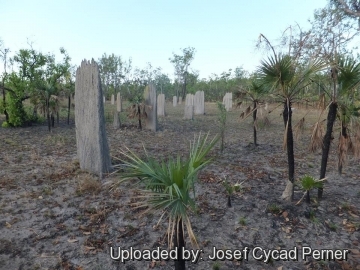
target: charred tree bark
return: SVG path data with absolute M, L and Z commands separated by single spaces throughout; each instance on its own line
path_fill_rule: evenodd
M 286 144 L 288 160 L 288 180 L 293 184 L 294 184 L 295 164 L 294 157 L 294 144 L 292 126 L 292 114 L 291 103 L 289 99 L 287 99 L 284 104 L 283 117 L 285 127 L 286 137 Z M 291 200 L 293 200 L 294 194 L 294 185 L 293 185 L 292 184 L 291 196 Z
M 185 248 L 185 243 L 184 239 L 183 230 L 182 219 L 179 219 L 177 228 L 175 232 L 174 242 L 174 246 L 177 247 L 177 260 L 175 260 L 175 270 L 185 270 L 185 261 L 183 258 L 182 253 L 182 249 Z
M 306 195 L 306 203 L 310 204 L 310 192 L 311 191 L 307 190 Z
M 254 144 L 255 148 L 257 145 L 257 130 L 256 126 L 257 112 L 257 103 L 255 100 L 253 103 L 254 108 L 253 115 L 253 130 Z
M 231 200 L 231 195 L 228 195 L 228 198 L 227 205 L 229 208 L 232 207 Z
M 320 179 L 321 179 L 325 178 L 328 159 L 330 148 L 330 143 L 331 145 L 333 127 L 336 119 L 337 107 L 337 103 L 333 101 L 330 105 L 329 108 L 327 119 L 327 127 L 325 135 L 323 139 L 322 154 L 321 164 L 320 175 Z M 322 199 L 323 192 L 323 188 L 318 188 L 318 199 Z

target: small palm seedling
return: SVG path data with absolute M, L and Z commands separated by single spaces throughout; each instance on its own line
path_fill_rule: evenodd
M 158 225 L 165 216 L 168 220 L 167 236 L 170 249 L 173 245 L 178 251 L 178 259 L 175 263 L 175 270 L 185 269 L 185 260 L 183 259 L 181 249 L 185 247 L 185 227 L 192 246 L 198 246 L 191 224 L 189 213 L 195 210 L 195 183 L 197 179 L 197 173 L 211 162 L 212 159 L 206 157 L 217 141 L 219 137 L 216 137 L 207 143 L 208 134 L 204 136 L 199 135 L 199 137 L 190 143 L 190 150 L 189 157 L 184 160 L 179 155 L 176 159 L 170 158 L 166 161 L 158 161 L 151 157 L 146 153 L 146 159 L 142 159 L 129 149 L 120 152 L 123 157 L 122 161 L 127 169 L 122 174 L 121 180 L 118 183 L 128 180 L 139 179 L 144 188 L 140 193 L 138 202 L 132 204 L 138 208 L 146 208 L 143 213 L 161 213 L 158 223 Z
M 239 220 L 239 224 L 243 226 L 246 226 L 246 218 L 244 217 L 240 217 Z
M 304 196 L 303 196 L 297 204 L 300 203 L 300 202 L 304 197 L 306 194 L 306 202 L 309 203 L 310 203 L 310 190 L 314 189 L 315 188 L 322 188 L 323 184 L 322 181 L 323 181 L 326 179 L 318 180 L 310 176 L 306 175 L 304 177 L 300 179 L 300 184 L 303 190 L 305 190 Z
M 246 90 L 240 89 L 235 95 L 235 99 L 237 99 L 239 104 L 241 104 L 243 100 L 248 100 L 252 102 L 253 108 L 250 106 L 247 107 L 246 110 L 241 113 L 240 118 L 247 119 L 251 114 L 253 118 L 253 131 L 254 147 L 258 146 L 257 141 L 257 136 L 258 122 L 259 118 L 258 113 L 259 112 L 264 125 L 270 124 L 269 119 L 265 116 L 263 119 L 262 114 L 262 107 L 264 107 L 264 103 L 261 99 L 268 93 L 269 88 L 265 86 L 262 82 L 260 82 L 256 76 L 251 79 L 251 81 Z
M 234 186 L 230 185 L 227 181 L 228 180 L 224 180 L 222 183 L 226 191 L 228 200 L 227 201 L 227 205 L 228 207 L 232 207 L 231 201 L 231 197 L 234 191 Z
M 220 263 L 219 262 L 215 262 L 212 267 L 213 270 L 220 270 Z
M 328 225 L 328 226 L 331 231 L 337 231 L 338 227 L 337 229 L 337 225 L 329 220 L 324 222 Z
M 276 204 L 277 203 L 273 203 L 269 205 L 268 204 L 267 210 L 268 208 L 268 211 L 274 214 L 276 214 L 276 215 L 281 213 L 282 211 L 281 207 Z

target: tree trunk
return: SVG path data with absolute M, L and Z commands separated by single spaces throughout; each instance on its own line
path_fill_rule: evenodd
M 334 124 L 336 119 L 337 107 L 337 103 L 333 101 L 330 105 L 329 108 L 327 119 L 327 127 L 325 135 L 323 139 L 322 152 L 321 166 L 320 173 L 320 179 L 321 179 L 325 178 L 326 172 L 327 163 L 330 149 L 330 146 L 332 138 L 332 132 Z M 323 192 L 323 188 L 318 188 L 318 199 L 322 199 Z
M 67 124 L 69 125 L 70 114 L 71 104 L 71 94 L 69 94 L 68 101 L 68 109 Z
M 231 195 L 228 195 L 228 200 L 227 205 L 228 207 L 232 207 L 231 200 Z
M 306 197 L 306 203 L 310 204 L 310 192 L 311 191 L 307 190 Z
M 49 105 L 49 101 L 47 97 L 46 102 L 46 111 L 48 126 L 48 130 L 50 133 L 51 129 L 51 121 L 50 116 Z
M 53 114 L 51 112 L 51 125 L 53 129 L 55 125 L 55 118 Z
M 253 113 L 253 130 L 254 144 L 255 148 L 257 145 L 257 130 L 256 126 L 257 112 L 257 103 L 255 100 L 253 103 L 254 108 Z
M 142 130 L 141 115 L 141 110 L 139 104 L 137 105 L 138 113 L 138 117 L 139 129 Z
M 3 106 L 4 110 L 3 112 L 5 115 L 5 119 L 8 124 L 9 122 L 9 115 L 6 109 L 6 96 L 4 82 L 3 83 Z
M 185 261 L 182 256 L 182 249 L 185 248 L 185 244 L 183 232 L 182 219 L 180 218 L 178 222 L 178 225 L 175 231 L 174 244 L 175 247 L 177 247 L 177 256 L 178 260 L 175 260 L 175 270 L 185 270 Z
M 283 118 L 285 126 L 286 138 L 286 144 L 288 160 L 288 182 L 285 190 L 282 195 L 282 197 L 288 200 L 293 200 L 294 196 L 294 177 L 295 171 L 294 152 L 293 143 L 292 120 L 292 116 L 291 103 L 289 99 L 285 101 L 283 113 Z
M 57 110 L 56 114 L 57 120 L 57 125 L 59 125 L 59 112 Z
M 340 138 L 342 137 L 347 141 L 348 138 L 347 129 L 343 122 L 341 124 L 341 131 Z M 341 155 L 344 154 L 341 149 L 338 154 L 339 155 L 338 160 L 339 158 L 338 165 L 338 172 L 340 176 L 342 174 L 343 164 L 341 161 Z M 341 141 L 340 139 L 340 141 L 339 144 Z

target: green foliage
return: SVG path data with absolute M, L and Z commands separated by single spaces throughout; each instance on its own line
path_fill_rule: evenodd
M 224 187 L 226 191 L 227 195 L 231 196 L 233 194 L 234 190 L 234 186 L 230 184 L 225 180 L 222 182 L 222 184 Z
M 276 203 L 273 203 L 271 204 L 267 207 L 268 211 L 274 214 L 279 214 L 281 211 L 280 205 L 279 207 Z
M 102 87 L 105 96 L 109 97 L 113 94 L 116 95 L 120 88 L 121 81 L 124 77 L 124 64 L 121 58 L 121 56 L 117 56 L 113 54 L 109 55 L 105 53 L 98 59 L 100 75 L 101 79 Z
M 322 188 L 323 186 L 323 182 L 321 181 L 316 180 L 315 178 L 307 175 L 306 175 L 300 180 L 301 182 L 301 187 L 306 191 L 308 191 L 315 188 Z
M 239 224 L 243 226 L 246 226 L 246 222 L 247 224 L 246 219 L 245 217 L 240 217 L 239 220 Z
M 178 78 L 179 83 L 183 86 L 182 87 L 181 96 L 184 98 L 187 93 L 187 86 L 188 84 L 192 79 L 190 75 L 191 74 L 188 69 L 195 55 L 195 48 L 191 47 L 181 49 L 183 54 L 179 55 L 173 53 L 173 58 L 169 58 L 169 61 L 174 65 L 175 73 Z
M 168 243 L 171 245 L 175 229 L 179 221 L 186 226 L 192 245 L 197 244 L 191 225 L 188 210 L 194 210 L 195 206 L 195 188 L 194 184 L 197 179 L 197 173 L 211 162 L 212 158 L 206 157 L 217 141 L 217 136 L 208 143 L 208 134 L 204 136 L 199 135 L 199 138 L 190 143 L 190 151 L 188 159 L 181 159 L 180 155 L 176 159 L 170 158 L 166 161 L 158 161 L 151 157 L 146 152 L 146 158 L 142 159 L 129 149 L 120 152 L 125 157 L 121 159 L 126 167 L 126 171 L 122 174 L 120 182 L 133 179 L 140 179 L 144 185 L 145 189 L 140 197 L 141 201 L 134 204 L 138 207 L 148 207 L 147 211 L 158 212 L 162 213 L 160 220 L 163 218 L 164 214 L 168 216 L 169 220 L 168 235 Z M 191 197 L 191 190 L 193 194 Z
M 27 116 L 22 103 L 22 99 L 18 96 L 13 94 L 8 93 L 6 96 L 7 102 L 6 106 L 9 116 L 9 125 L 14 127 L 18 127 L 22 126 L 26 123 L 27 119 Z
M 220 263 L 219 262 L 215 262 L 212 267 L 213 270 L 220 270 Z
M 2 127 L 4 128 L 8 128 L 11 127 L 9 123 L 5 121 L 2 123 Z

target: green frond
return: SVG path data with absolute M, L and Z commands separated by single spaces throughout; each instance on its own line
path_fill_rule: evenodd
M 132 205 L 138 208 L 146 207 L 146 212 L 163 212 L 159 221 L 165 216 L 169 217 L 168 237 L 173 238 L 174 230 L 180 219 L 185 225 L 191 242 L 196 243 L 195 237 L 191 227 L 188 212 L 195 209 L 195 182 L 197 178 L 197 173 L 213 159 L 207 157 L 207 155 L 219 139 L 218 135 L 208 142 L 209 133 L 203 136 L 201 134 L 190 143 L 190 151 L 188 159 L 182 160 L 178 155 L 176 159 L 170 158 L 166 161 L 162 160 L 158 161 L 146 154 L 145 159 L 141 158 L 128 148 L 120 151 L 122 157 L 120 159 L 125 167 L 125 172 L 121 173 L 120 182 L 133 179 L 140 179 L 140 182 L 145 184 L 145 188 L 137 198 L 139 200 Z M 192 189 L 194 196 L 189 196 Z

